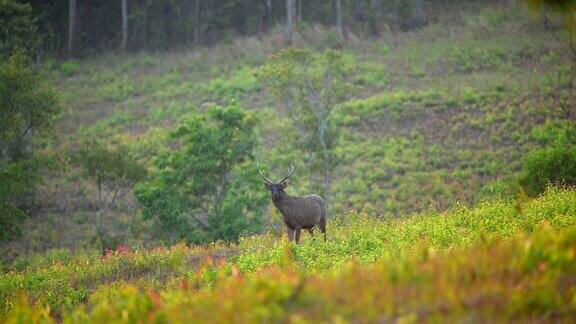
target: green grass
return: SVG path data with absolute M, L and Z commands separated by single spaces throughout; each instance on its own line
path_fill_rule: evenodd
M 409 317 L 414 320 L 474 318 L 478 320 L 564 320 L 576 314 L 574 279 L 576 275 L 576 191 L 550 188 L 542 197 L 531 200 L 498 199 L 484 202 L 473 208 L 461 206 L 444 213 L 431 212 L 402 219 L 378 219 L 356 214 L 347 223 L 329 222 L 327 242 L 306 236 L 299 247 L 271 234 L 243 238 L 237 246 L 218 244 L 202 247 L 175 246 L 167 249 L 116 252 L 104 258 L 89 256 L 77 257 L 3 274 L 0 280 L 0 321 L 27 320 L 40 317 L 63 319 L 72 322 L 100 322 L 125 320 L 182 321 L 203 319 L 212 322 L 228 321 L 283 320 L 331 321 L 339 318 L 346 321 Z

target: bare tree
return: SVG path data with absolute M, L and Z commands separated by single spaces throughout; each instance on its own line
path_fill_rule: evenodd
M 194 35 L 194 41 L 193 39 L 194 45 L 197 45 L 199 41 L 199 16 L 200 4 L 200 0 L 195 0 L 194 17 L 194 27 L 193 31 Z
M 286 0 L 286 15 L 287 19 L 286 26 L 286 38 L 288 46 L 292 45 L 292 40 L 293 20 L 293 16 L 294 0 Z
M 342 21 L 342 15 L 341 4 L 341 0 L 336 0 L 336 24 L 338 32 L 341 37 L 344 37 L 344 33 Z
M 266 0 L 266 14 L 263 20 L 262 25 L 261 32 L 264 32 L 270 29 L 272 25 L 273 19 L 273 13 L 272 8 L 273 10 L 272 4 L 272 0 Z
M 297 20 L 299 23 L 302 19 L 302 4 L 303 0 L 297 0 Z
M 76 32 L 76 8 L 77 0 L 69 0 L 69 12 L 68 45 L 68 54 L 71 58 L 72 57 L 74 49 L 74 36 Z
M 121 50 L 125 50 L 127 46 L 128 30 L 128 16 L 127 1 L 129 0 L 121 0 L 122 23 L 122 31 Z
M 378 36 L 379 32 L 377 21 L 379 15 L 380 9 L 380 0 L 371 0 L 370 3 L 370 10 L 371 12 L 369 13 L 370 19 L 369 25 L 370 33 L 371 33 Z

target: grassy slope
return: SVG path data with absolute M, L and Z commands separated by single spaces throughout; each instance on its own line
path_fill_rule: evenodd
M 442 214 L 431 213 L 406 219 L 378 220 L 361 216 L 348 225 L 331 223 L 328 242 L 307 237 L 301 246 L 292 245 L 270 234 L 245 238 L 238 246 L 213 245 L 204 247 L 187 247 L 181 244 L 169 249 L 118 252 L 107 257 L 81 257 L 5 274 L 0 279 L 0 321 L 38 319 L 49 316 L 74 322 L 146 321 L 185 322 L 192 319 L 213 322 L 245 322 L 279 320 L 294 321 L 376 320 L 399 319 L 415 321 L 451 318 L 457 320 L 568 320 L 576 315 L 576 191 L 554 190 L 535 200 L 496 200 L 484 202 L 473 208 L 460 207 Z

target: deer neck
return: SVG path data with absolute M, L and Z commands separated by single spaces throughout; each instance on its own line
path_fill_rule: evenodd
M 275 206 L 279 211 L 283 213 L 287 211 L 288 207 L 289 206 L 292 199 L 287 193 L 283 192 L 282 192 L 277 199 L 273 199 L 273 202 Z

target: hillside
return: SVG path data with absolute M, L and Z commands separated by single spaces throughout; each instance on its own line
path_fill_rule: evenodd
M 354 221 L 347 225 L 331 223 L 328 242 L 306 236 L 299 247 L 270 234 L 243 238 L 238 245 L 213 244 L 204 247 L 179 245 L 170 248 L 134 251 L 124 248 L 104 256 L 83 256 L 53 260 L 47 256 L 32 263 L 33 267 L 9 272 L 0 277 L 0 321 L 5 322 L 188 322 L 192 320 L 206 322 L 289 322 L 408 321 L 413 322 L 446 320 L 570 322 L 576 313 L 576 216 L 576 191 L 550 189 L 540 198 L 532 200 L 499 199 L 483 202 L 473 208 L 463 206 L 444 213 L 431 212 L 405 219 L 379 220 L 363 215 L 353 215 Z
M 378 218 L 388 218 L 432 209 L 441 211 L 461 203 L 475 203 L 483 198 L 516 193 L 517 177 L 527 152 L 552 143 L 566 145 L 575 143 L 573 93 L 570 87 L 569 63 L 561 47 L 538 21 L 531 19 L 520 5 L 507 2 L 492 2 L 488 5 L 473 3 L 461 8 L 452 5 L 442 18 L 416 31 L 384 33 L 380 38 L 363 38 L 352 35 L 342 43 L 330 29 L 317 25 L 299 25 L 293 45 L 320 52 L 326 48 L 339 48 L 350 75 L 348 80 L 355 90 L 335 116 L 339 135 L 336 152 L 339 162 L 334 173 L 332 217 L 346 220 L 350 209 Z M 103 54 L 86 59 L 52 64 L 52 75 L 60 90 L 65 111 L 58 122 L 55 136 L 41 140 L 42 154 L 64 156 L 81 141 L 94 138 L 127 144 L 148 168 L 159 153 L 170 150 L 172 146 L 168 135 L 185 116 L 201 114 L 214 104 L 226 104 L 234 99 L 254 113 L 261 141 L 256 158 L 270 166 L 274 174 L 282 174 L 292 160 L 298 165 L 290 193 L 301 194 L 308 193 L 308 173 L 299 153 L 293 149 L 294 131 L 286 116 L 267 95 L 254 74 L 269 56 L 283 47 L 282 33 L 279 29 L 260 37 L 242 38 L 209 47 L 157 53 Z M 94 185 L 86 182 L 74 167 L 49 173 L 40 194 L 37 216 L 28 220 L 23 238 L 0 247 L 5 259 L 13 259 L 23 252 L 43 251 L 55 248 L 78 250 L 95 249 L 96 233 L 88 220 L 95 211 Z M 107 216 L 108 231 L 131 246 L 155 246 L 156 239 L 146 230 L 154 225 L 138 219 L 136 202 L 128 196 Z M 271 209 L 267 217 L 267 228 L 279 229 L 279 216 Z

